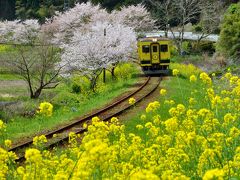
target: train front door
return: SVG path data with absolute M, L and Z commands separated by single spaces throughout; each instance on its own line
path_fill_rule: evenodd
M 151 44 L 151 54 L 152 64 L 159 64 L 160 62 L 160 57 L 159 48 L 159 44 L 155 43 Z

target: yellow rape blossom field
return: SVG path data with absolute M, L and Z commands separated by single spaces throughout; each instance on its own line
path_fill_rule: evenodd
M 139 118 L 139 122 L 136 126 L 134 132 L 126 131 L 127 127 L 120 122 L 117 118 L 112 118 L 111 122 L 103 122 L 97 117 L 93 118 L 92 125 L 88 125 L 88 131 L 83 138 L 81 144 L 78 143 L 79 136 L 70 132 L 69 141 L 69 148 L 59 153 L 51 151 L 37 149 L 38 145 L 48 141 L 43 137 L 37 137 L 34 141 L 36 149 L 28 149 L 25 153 L 26 162 L 20 166 L 14 162 L 16 155 L 11 152 L 7 152 L 4 148 L 0 148 L 0 179 L 116 179 L 161 179 L 165 180 L 176 179 L 201 179 L 205 180 L 216 179 L 240 179 L 240 78 L 228 72 L 220 78 L 214 77 L 214 79 L 210 78 L 207 73 L 201 72 L 198 74 L 191 73 L 187 76 L 188 82 L 192 85 L 191 94 L 181 94 L 188 100 L 177 104 L 175 99 L 168 99 L 167 95 L 171 90 L 165 89 L 160 91 L 159 96 L 163 99 L 161 102 L 155 101 L 147 105 L 145 111 Z M 177 69 L 173 71 L 176 79 L 182 72 Z M 166 116 L 160 113 L 161 108 L 167 109 L 168 115 Z M 1 134 L 7 126 L 0 121 Z M 201 95 L 200 101 L 198 98 Z

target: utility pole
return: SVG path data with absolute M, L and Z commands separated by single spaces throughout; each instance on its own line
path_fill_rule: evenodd
M 103 68 L 103 83 L 107 82 L 106 81 L 106 70 L 107 69 Z M 104 28 L 104 38 L 106 35 L 106 28 Z
M 64 0 L 64 9 L 63 10 L 65 11 L 69 9 L 69 0 Z

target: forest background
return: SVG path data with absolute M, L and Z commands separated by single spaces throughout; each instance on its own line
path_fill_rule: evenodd
M 52 17 L 55 13 L 57 11 L 61 12 L 66 10 L 74 6 L 74 4 L 79 3 L 88 2 L 88 0 L 4 0 L 0 0 L 0 20 L 10 20 L 19 19 L 23 20 L 28 19 L 37 19 L 42 23 L 44 22 L 46 18 L 48 18 Z M 122 6 L 135 5 L 140 3 L 144 4 L 147 8 L 147 9 L 153 13 L 154 13 L 155 9 L 152 5 L 151 0 L 95 0 L 89 0 L 90 1 L 94 4 L 101 4 L 103 8 L 105 8 L 109 11 L 110 11 L 114 9 L 118 9 Z M 228 7 L 230 4 L 238 2 L 240 0 L 212 0 L 222 4 L 223 6 Z M 158 2 L 163 2 L 167 0 L 156 0 L 155 2 L 160 1 Z

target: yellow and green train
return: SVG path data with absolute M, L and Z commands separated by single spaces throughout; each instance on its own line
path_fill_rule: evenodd
M 144 73 L 147 74 L 167 74 L 171 71 L 169 70 L 170 58 L 170 43 L 169 39 L 161 37 L 149 37 L 145 38 L 142 38 L 138 40 L 138 52 L 140 64 Z

